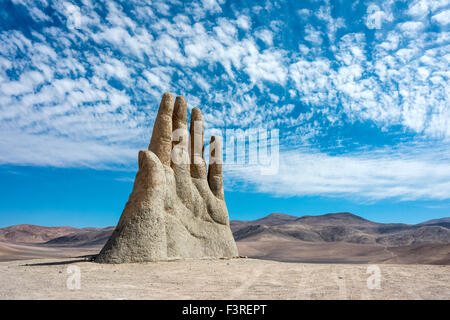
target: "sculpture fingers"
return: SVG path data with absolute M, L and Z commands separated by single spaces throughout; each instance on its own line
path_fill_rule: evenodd
M 222 144 L 220 139 L 215 136 L 211 136 L 210 145 L 210 152 L 208 174 L 208 183 L 211 190 L 214 195 L 218 198 L 224 200 L 223 180 L 222 171 Z
M 187 165 L 189 164 L 188 142 L 187 119 L 187 104 L 185 98 L 181 96 L 178 96 L 175 101 L 174 111 L 172 118 L 172 150 L 171 165 L 173 169 L 176 166 L 180 166 L 184 168 L 184 169 L 188 169 Z
M 149 150 L 156 154 L 162 164 L 170 166 L 171 161 L 172 139 L 172 118 L 174 106 L 173 105 L 173 98 L 172 94 L 166 92 L 163 96 L 160 104 L 158 112 L 153 129 Z
M 190 169 L 191 175 L 193 178 L 206 179 L 207 177 L 206 165 L 204 159 L 204 143 L 203 122 L 202 115 L 200 109 L 194 108 L 191 113 L 190 132 L 190 140 L 191 138 L 190 149 L 191 160 Z

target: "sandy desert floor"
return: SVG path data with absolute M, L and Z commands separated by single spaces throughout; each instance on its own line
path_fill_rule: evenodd
M 357 264 L 318 264 L 290 263 L 251 259 L 211 260 L 191 260 L 135 264 L 105 265 L 89 262 L 79 258 L 48 258 L 44 259 L 22 260 L 0 262 L 0 299 L 450 299 L 450 266 L 426 265 L 395 265 L 380 264 L 368 270 L 369 265 Z M 375 275 L 374 271 L 378 266 L 380 274 L 379 289 L 369 289 L 367 283 L 376 287 Z M 77 283 L 81 284 L 77 290 Z

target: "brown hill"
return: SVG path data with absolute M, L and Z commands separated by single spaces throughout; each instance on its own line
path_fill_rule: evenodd
M 337 226 L 335 225 L 360 226 L 370 226 L 377 225 L 377 223 L 370 221 L 358 216 L 348 212 L 343 212 L 341 213 L 332 213 L 321 215 L 316 216 L 306 215 L 296 219 L 297 222 L 301 222 L 305 224 L 318 226 L 321 225 L 332 225 Z
M 22 225 L 17 225 L 0 229 L 0 241 L 2 242 L 16 244 L 34 244 L 58 246 L 92 246 L 103 245 L 105 241 L 109 238 L 114 228 L 113 227 L 101 228 L 84 228 L 80 229 L 71 227 L 48 227 L 24 224 Z
M 450 217 L 443 217 L 445 218 L 435 219 L 430 220 L 420 223 L 418 224 L 420 225 L 428 225 L 433 224 L 446 223 L 450 223 Z
M 20 225 L 16 225 L 0 229 L 0 241 L 12 243 L 41 243 L 46 242 L 52 239 L 75 232 L 80 229 L 69 227 L 46 227 L 34 225 L 26 224 L 22 224 Z
M 292 222 L 298 219 L 298 217 L 280 213 L 272 213 L 265 217 L 255 220 L 251 221 L 233 220 L 230 221 L 230 225 L 233 232 L 234 232 L 244 227 L 251 225 L 263 225 L 272 226 Z
M 417 225 L 437 226 L 440 226 L 445 228 L 450 229 L 450 217 L 447 218 L 435 219 L 423 222 Z
M 413 244 L 428 243 L 450 243 L 450 229 L 440 225 L 431 225 L 383 224 L 370 221 L 350 213 L 333 213 L 317 216 L 305 216 L 298 218 L 292 216 L 282 215 L 283 220 L 277 219 L 277 223 L 273 223 L 269 216 L 265 218 L 232 225 L 232 229 L 237 241 L 253 241 L 270 237 L 278 237 L 284 239 L 295 239 L 308 242 L 344 242 L 362 244 L 380 244 L 386 246 L 401 246 Z
M 450 264 L 450 229 L 446 226 L 445 221 L 433 221 L 429 224 L 408 225 L 404 224 L 383 224 L 370 221 L 349 213 L 333 213 L 319 216 L 306 216 L 294 219 L 295 217 L 283 215 L 284 223 L 271 224 L 271 219 L 260 219 L 243 223 L 234 226 L 234 233 L 239 249 L 240 254 L 255 258 L 283 261 L 298 262 L 345 263 L 401 263 L 424 264 Z
M 100 229 L 92 228 L 80 229 L 67 235 L 55 238 L 45 242 L 45 245 L 52 246 L 71 246 L 82 247 L 103 246 L 112 234 L 114 227 L 108 227 L 106 228 L 98 228 Z

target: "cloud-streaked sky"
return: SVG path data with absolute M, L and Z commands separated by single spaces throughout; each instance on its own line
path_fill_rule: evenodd
M 257 170 L 239 167 L 225 168 L 227 192 L 235 202 L 229 205 L 231 218 L 265 215 L 264 208 L 298 214 L 345 210 L 341 204 L 334 210 L 330 203 L 348 204 L 349 209 L 369 205 L 394 215 L 390 220 L 416 221 L 424 217 L 450 215 L 450 68 L 450 0 L 392 1 L 224 1 L 206 0 L 194 3 L 178 1 L 110 0 L 3 0 L 0 15 L 0 169 L 2 173 L 2 203 L 10 201 L 18 176 L 28 176 L 28 184 L 40 187 L 33 175 L 44 171 L 48 181 L 64 183 L 57 174 L 88 170 L 87 182 L 107 189 L 112 182 L 121 183 L 122 200 L 126 201 L 136 169 L 137 151 L 147 147 L 160 98 L 165 90 L 187 97 L 189 108 L 200 107 L 204 115 L 207 136 L 215 129 L 278 128 L 280 135 L 280 169 L 277 175 L 261 176 Z M 92 212 L 105 212 L 104 220 L 82 220 L 81 224 L 114 224 L 124 203 L 112 208 L 104 205 L 108 201 L 107 194 L 96 203 L 85 194 L 80 200 L 91 204 Z M 52 209 L 30 189 L 28 195 L 31 206 L 40 212 L 68 211 L 75 216 L 81 209 L 75 205 Z M 29 208 L 9 203 L 0 208 L 0 225 L 16 223 L 10 212 L 29 212 Z M 245 199 L 261 203 L 253 212 L 240 210 Z M 402 205 L 419 207 L 410 219 L 405 218 Z M 373 219 L 390 219 L 381 213 Z M 309 203 L 307 209 L 302 208 L 302 201 Z

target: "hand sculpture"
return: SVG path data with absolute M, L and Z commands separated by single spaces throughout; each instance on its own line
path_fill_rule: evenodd
M 186 258 L 219 257 L 234 257 L 238 255 L 236 245 L 229 226 L 229 219 L 223 191 L 221 143 L 217 137 L 211 137 L 210 150 L 210 166 L 207 174 L 204 158 L 203 125 L 201 111 L 197 108 L 192 109 L 190 131 L 190 149 L 187 128 L 187 105 L 184 97 L 177 97 L 174 105 L 171 93 L 164 93 L 155 122 L 149 150 L 139 151 L 139 170 L 136 176 L 133 189 L 115 230 L 94 261 L 102 263 L 118 263 L 152 261 Z

